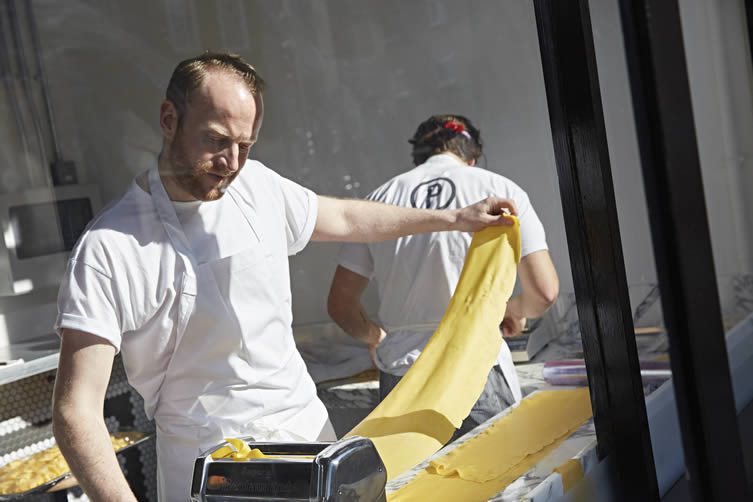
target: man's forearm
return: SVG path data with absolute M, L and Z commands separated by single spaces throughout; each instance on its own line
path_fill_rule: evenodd
M 356 306 L 347 306 L 340 308 L 335 307 L 330 309 L 330 315 L 337 325 L 350 336 L 368 345 L 373 345 L 378 344 L 381 340 L 381 328 L 368 317 L 363 307 L 360 304 Z
M 507 313 L 512 316 L 519 318 L 537 318 L 544 314 L 552 304 L 551 302 L 534 296 L 523 293 L 512 297 L 510 299 L 507 306 Z
M 377 202 L 358 200 L 347 200 L 339 207 L 341 218 L 327 222 L 335 235 L 347 236 L 344 240 L 352 242 L 376 242 L 394 239 L 411 234 L 450 230 L 457 221 L 457 211 L 446 211 L 406 208 Z M 323 198 L 324 205 L 332 199 Z
M 474 232 L 492 225 L 509 226 L 514 222 L 505 216 L 506 211 L 514 213 L 514 204 L 510 200 L 491 197 L 472 205 L 459 209 L 445 210 L 415 209 L 395 206 L 371 201 L 334 199 L 327 197 L 319 197 L 319 209 L 312 239 L 318 241 L 360 242 L 365 243 L 389 240 L 412 234 L 452 230 Z
M 530 309 L 526 309 L 524 304 L 522 300 L 522 296 L 520 294 L 511 297 L 508 302 L 506 310 L 506 316 L 511 316 L 517 318 L 527 318 L 531 317 L 534 318 L 538 315 L 531 315 Z
M 102 418 L 73 413 L 57 413 L 53 422 L 55 438 L 73 474 L 91 501 L 124 501 L 133 502 L 137 500 L 124 477 L 110 441 L 108 432 Z
M 508 315 L 518 318 L 533 318 L 540 317 L 555 302 L 559 292 L 559 280 L 548 250 L 543 249 L 529 254 L 522 258 L 518 267 L 518 276 L 521 287 L 521 294 L 511 298 L 508 304 Z

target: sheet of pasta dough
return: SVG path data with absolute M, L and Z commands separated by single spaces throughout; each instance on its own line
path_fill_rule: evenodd
M 502 341 L 499 326 L 504 316 L 507 302 L 513 291 L 520 254 L 519 221 L 515 217 L 513 226 L 489 227 L 475 234 L 471 243 L 457 287 L 446 312 L 434 334 L 416 362 L 382 403 L 346 436 L 359 435 L 372 439 L 387 469 L 388 479 L 393 478 L 424 460 L 437 451 L 446 443 L 468 414 L 481 393 L 491 368 L 496 362 Z
M 570 390 L 539 391 L 523 400 L 516 408 L 487 428 L 480 434 L 470 439 L 445 455 L 433 460 L 408 483 L 388 496 L 389 502 L 405 502 L 419 500 L 430 500 L 437 502 L 462 500 L 466 502 L 485 501 L 492 497 L 535 466 L 554 450 L 563 441 L 591 417 L 590 395 L 587 388 Z

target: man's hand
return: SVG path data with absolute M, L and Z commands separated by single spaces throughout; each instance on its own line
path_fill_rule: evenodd
M 374 367 L 378 367 L 376 361 L 376 351 L 379 345 L 384 339 L 386 337 L 386 333 L 383 328 L 375 324 L 372 324 L 371 332 L 369 336 L 370 340 L 368 343 L 368 349 L 371 360 Z
M 513 220 L 508 216 L 517 214 L 513 200 L 494 197 L 488 197 L 472 205 L 467 206 L 456 211 L 457 219 L 453 229 L 456 230 L 470 232 L 476 232 L 488 226 L 506 226 L 513 225 Z
M 504 338 L 512 337 L 520 335 L 526 326 L 527 319 L 525 317 L 521 317 L 523 318 L 506 315 L 505 316 L 500 327 Z

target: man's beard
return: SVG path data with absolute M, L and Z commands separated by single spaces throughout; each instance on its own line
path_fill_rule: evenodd
M 177 185 L 188 193 L 194 198 L 201 201 L 212 201 L 217 200 L 223 196 L 226 189 L 238 174 L 240 170 L 231 173 L 220 173 L 225 176 L 219 184 L 208 175 L 215 172 L 212 161 L 200 161 L 192 163 L 186 159 L 181 142 L 176 142 L 171 150 L 170 161 L 172 169 L 172 174 Z

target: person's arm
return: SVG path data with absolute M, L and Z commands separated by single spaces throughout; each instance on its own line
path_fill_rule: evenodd
M 403 236 L 420 233 L 452 230 L 474 232 L 493 225 L 512 225 L 512 220 L 504 216 L 504 209 L 515 215 L 516 211 L 513 201 L 506 199 L 489 197 L 472 205 L 456 210 L 436 210 L 408 208 L 364 200 L 341 199 L 319 196 L 319 207 L 312 240 L 321 241 L 360 242 L 365 243 L 396 239 Z
M 136 498 L 124 477 L 110 441 L 103 414 L 104 401 L 116 349 L 100 337 L 84 332 L 65 329 L 62 334 L 62 340 L 59 363 L 53 396 L 53 434 L 73 474 L 91 501 L 124 501 L 135 502 Z
M 354 338 L 361 341 L 367 345 L 373 360 L 375 356 L 374 351 L 385 336 L 384 330 L 369 318 L 361 302 L 361 297 L 369 282 L 368 278 L 349 270 L 339 265 L 335 272 L 329 293 L 327 306 L 329 315 L 341 329 Z
M 511 298 L 508 303 L 502 326 L 504 336 L 516 336 L 524 328 L 526 319 L 538 317 L 544 314 L 549 307 L 555 302 L 559 292 L 559 280 L 548 250 L 541 250 L 532 253 L 522 258 L 518 266 L 518 275 L 521 287 L 521 293 Z

